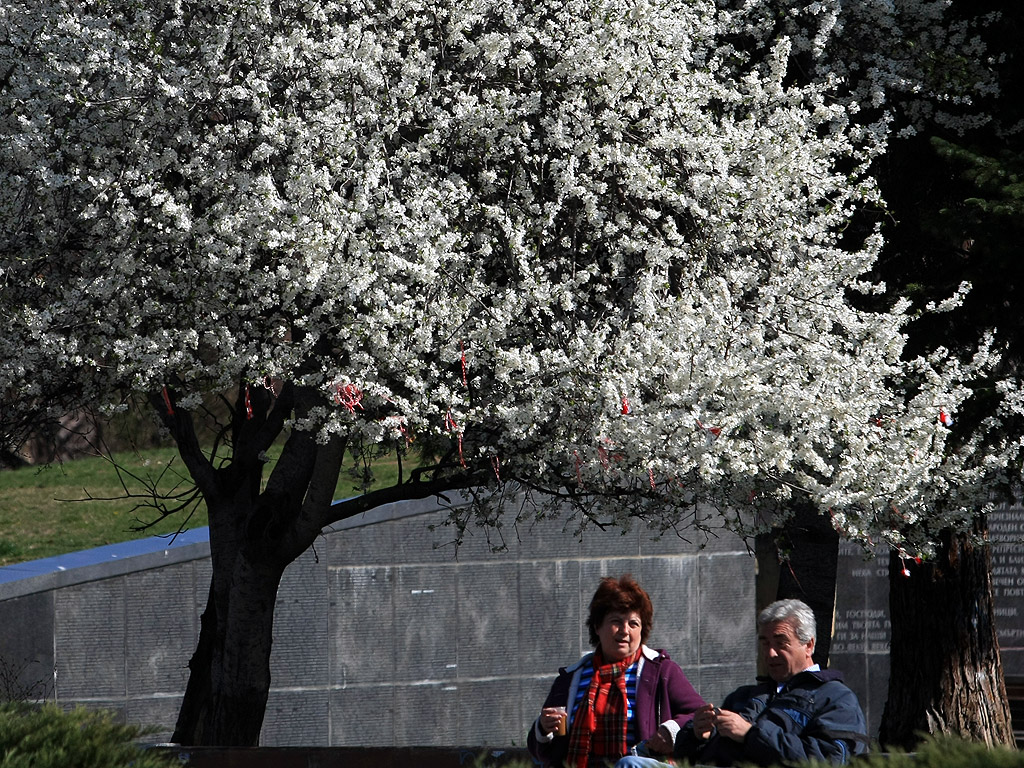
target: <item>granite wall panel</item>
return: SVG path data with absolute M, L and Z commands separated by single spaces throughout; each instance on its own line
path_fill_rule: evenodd
M 640 551 L 646 556 L 668 555 L 675 556 L 695 556 L 707 552 L 709 537 L 706 533 L 683 528 L 673 529 L 661 532 L 641 527 L 638 531 Z
M 512 744 L 524 744 L 527 727 L 524 717 L 520 693 L 520 680 L 513 677 L 474 681 L 461 681 L 458 685 L 457 728 L 452 745 L 508 746 Z M 514 741 L 509 733 L 521 734 Z M 536 716 L 530 709 L 530 722 Z
M 298 745 L 323 745 L 328 744 L 330 721 L 328 716 L 330 695 L 326 689 L 287 689 L 275 688 L 270 691 L 261 739 L 264 743 Z
M 329 708 L 329 746 L 380 746 L 399 745 L 396 735 L 395 686 L 377 684 L 362 686 L 348 686 L 330 691 Z M 428 735 L 421 733 L 415 744 L 426 744 Z M 283 738 L 273 743 L 282 745 L 295 743 Z M 406 733 L 412 733 L 407 729 L 402 729 Z M 271 740 L 265 739 L 266 744 Z
M 888 656 L 890 625 L 888 607 L 888 559 L 884 550 L 866 551 L 858 545 L 841 541 L 837 566 L 837 583 L 835 619 L 829 666 L 842 671 L 849 685 L 857 694 L 867 719 L 870 734 L 877 735 L 887 695 L 888 679 Z
M 519 543 L 517 557 L 526 560 L 566 560 L 581 558 L 581 541 L 576 534 L 576 521 L 560 518 L 551 518 L 535 519 L 527 518 L 516 525 Z
M 521 654 L 519 626 L 518 570 L 516 562 L 467 564 L 456 569 L 456 585 L 457 633 L 448 633 L 449 640 L 457 643 L 457 677 L 464 678 L 513 676 L 519 673 Z
M 754 561 L 752 557 L 720 554 L 699 557 L 698 586 L 699 655 L 697 660 L 700 666 L 734 664 L 739 679 L 736 685 L 752 682 L 756 672 L 756 649 L 755 610 L 752 592 L 754 580 Z
M 329 570 L 330 597 L 328 617 L 331 673 L 330 682 L 333 687 L 391 682 L 394 678 L 396 660 L 394 580 L 396 568 L 371 565 L 363 567 L 348 567 Z
M 993 543 L 992 554 L 992 576 L 998 636 L 1004 672 L 1008 679 L 1018 684 L 1024 680 L 1024 508 L 1002 505 L 988 515 L 990 539 Z
M 466 525 L 461 542 L 457 546 L 449 545 L 445 547 L 450 559 L 459 563 L 478 562 L 501 562 L 516 561 L 520 555 L 521 543 L 521 530 L 515 522 L 513 513 L 500 515 L 496 518 L 497 526 L 483 526 L 473 522 Z M 449 537 L 455 536 L 455 531 L 447 526 L 446 531 Z
M 58 698 L 76 699 L 85 698 L 111 698 L 123 701 L 127 692 L 126 667 L 128 660 L 126 633 L 125 577 L 76 586 L 61 590 L 56 594 L 54 648 L 57 672 L 56 691 Z
M 725 697 L 740 685 L 754 682 L 755 674 L 751 669 L 744 670 L 750 672 L 742 682 L 737 682 L 737 664 L 725 664 L 715 665 L 703 664 L 698 666 L 683 666 L 683 671 L 706 702 L 719 705 L 724 701 Z M 746 657 L 752 658 L 757 648 L 752 644 Z M 741 667 L 748 667 L 750 662 L 745 662 Z
M 392 738 L 395 745 L 405 746 L 426 744 L 447 745 L 457 745 L 461 743 L 459 719 L 460 713 L 459 685 L 451 681 L 420 684 L 406 684 L 396 685 L 394 690 L 395 714 Z
M 458 675 L 456 638 L 458 630 L 458 611 L 455 579 L 456 567 L 452 565 L 417 566 L 398 567 L 394 593 L 395 607 L 394 623 L 391 629 L 395 636 L 396 681 L 407 682 L 422 680 L 435 681 L 454 679 Z
M 595 525 L 590 525 L 581 535 L 579 543 L 579 556 L 588 560 L 605 558 L 609 556 L 628 558 L 638 558 L 640 554 L 640 534 L 637 526 L 633 526 L 630 530 L 626 531 L 610 528 L 603 530 Z
M 0 623 L 0 665 L 3 687 L 0 691 L 0 696 L 15 700 L 43 698 L 51 695 L 55 682 L 54 639 L 54 592 L 47 591 L 9 599 L 2 604 L 2 619 Z
M 427 564 L 448 565 L 454 562 L 456 554 L 454 543 L 456 532 L 449 526 L 445 524 L 448 516 L 445 510 L 418 516 L 414 518 L 404 519 L 388 523 L 393 529 L 392 535 L 393 547 L 392 553 L 393 561 L 398 564 Z
M 144 697 L 129 698 L 122 705 L 119 701 L 115 706 L 122 707 L 124 723 L 143 724 L 153 729 L 142 737 L 144 743 L 154 744 L 171 742 L 183 696 Z
M 580 562 L 576 561 L 553 560 L 520 562 L 518 569 L 519 593 L 519 622 L 520 651 L 519 662 L 524 673 L 556 673 L 558 666 L 568 663 L 567 657 L 583 649 L 586 639 L 583 627 L 585 607 L 581 606 Z
M 152 694 L 175 694 L 183 691 L 188 679 L 187 664 L 194 650 L 198 631 L 190 607 L 193 590 L 191 565 L 184 564 L 156 570 L 149 570 L 127 575 L 124 579 L 125 592 L 126 694 L 133 696 Z M 116 626 L 109 629 L 116 633 Z
M 387 521 L 374 524 L 366 524 L 345 528 L 343 533 L 325 535 L 322 547 L 324 558 L 330 564 L 336 566 L 356 565 L 360 566 L 377 565 L 388 565 L 394 562 L 395 552 L 393 541 L 393 534 L 397 526 L 393 525 Z
M 271 658 L 271 672 L 275 685 L 283 687 L 325 685 L 329 675 L 329 615 L 331 611 L 328 594 L 327 564 L 311 551 L 307 551 L 286 569 L 278 593 L 274 618 L 273 650 Z
M 196 642 L 198 640 L 201 617 L 207 606 L 212 582 L 212 565 L 210 557 L 194 560 L 190 564 L 192 568 L 194 591 L 192 597 L 191 612 L 194 625 L 196 629 Z

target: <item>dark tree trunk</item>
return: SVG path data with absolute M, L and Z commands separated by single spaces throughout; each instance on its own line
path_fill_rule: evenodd
M 190 676 L 172 739 L 186 745 L 248 746 L 257 745 L 270 689 L 270 658 L 277 591 L 285 567 L 309 547 L 326 521 L 340 461 L 337 445 L 318 446 L 310 434 L 294 432 L 288 439 L 266 485 L 262 488 L 263 462 L 259 457 L 280 433 L 283 420 L 297 404 L 290 388 L 276 404 L 266 391 L 253 392 L 234 406 L 231 461 L 216 468 L 202 452 L 189 413 L 174 407 L 171 393 L 153 398 L 176 441 L 181 457 L 206 501 L 210 527 L 212 577 L 197 648 L 189 664 Z
M 924 734 L 953 734 L 989 744 L 1013 745 L 1012 730 L 994 620 L 990 548 L 973 544 L 969 536 L 944 533 L 935 561 L 918 564 L 893 554 L 890 560 L 891 667 L 888 697 L 878 738 L 883 745 L 912 749 Z M 977 533 L 986 533 L 985 521 L 979 520 Z
M 213 709 L 207 718 L 207 743 L 244 746 L 258 743 L 271 683 L 270 668 L 273 622 L 277 591 L 282 572 L 276 567 L 252 561 L 244 555 L 239 558 L 232 586 L 226 626 L 218 656 L 213 659 L 213 677 L 215 684 L 211 699 Z
M 765 543 L 769 557 L 774 557 L 778 565 L 777 584 L 761 600 L 766 601 L 794 598 L 806 603 L 814 610 L 817 626 L 817 638 L 813 661 L 827 668 L 833 631 L 839 542 L 839 535 L 833 527 L 829 518 L 808 507 L 799 507 L 789 521 L 780 529 L 772 532 L 770 541 Z
M 204 744 L 206 715 L 212 694 L 211 672 L 217 639 L 217 614 L 214 602 L 212 583 L 206 607 L 201 617 L 200 634 L 196 649 L 189 663 L 189 677 L 181 707 L 172 737 L 173 742 L 181 744 Z
M 258 744 L 271 683 L 270 660 L 275 603 L 282 571 L 273 565 L 251 563 L 246 554 L 239 554 L 225 599 L 228 607 L 218 610 L 217 587 L 212 587 L 206 609 L 203 614 L 199 642 L 189 665 L 190 676 L 173 737 L 176 743 L 195 745 L 250 746 Z
M 217 467 L 202 453 L 188 412 L 174 407 L 172 392 L 158 393 L 151 400 L 175 438 L 181 457 L 206 502 L 209 517 L 212 580 L 196 650 L 189 663 L 190 675 L 173 737 L 180 744 L 206 746 L 255 746 L 258 742 L 271 685 L 270 658 L 277 590 L 285 568 L 309 548 L 326 525 L 400 499 L 423 498 L 480 483 L 483 474 L 463 473 L 456 479 L 445 477 L 386 488 L 332 505 L 345 447 L 340 438 L 319 445 L 310 432 L 292 431 L 264 487 L 262 483 L 263 463 L 259 456 L 271 446 L 289 415 L 304 416 L 318 398 L 285 384 L 275 401 L 262 387 L 254 388 L 234 406 L 231 461 Z

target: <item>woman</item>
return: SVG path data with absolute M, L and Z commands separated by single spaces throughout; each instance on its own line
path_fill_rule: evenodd
M 544 765 L 568 768 L 596 768 L 613 763 L 636 747 L 640 753 L 671 754 L 674 737 L 704 703 L 677 664 L 664 653 L 645 646 L 652 626 L 653 607 L 647 594 L 628 573 L 620 578 L 603 577 L 590 604 L 587 626 L 594 650 L 570 667 L 561 669 L 527 738 L 531 754 Z

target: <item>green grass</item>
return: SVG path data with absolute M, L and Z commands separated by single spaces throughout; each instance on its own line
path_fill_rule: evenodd
M 157 483 L 161 493 L 186 490 L 191 483 L 174 448 L 164 448 L 135 453 L 115 453 L 112 458 L 88 457 L 53 465 L 0 471 L 0 566 L 156 535 L 173 533 L 181 526 L 192 528 L 206 526 L 206 507 L 201 504 L 187 523 L 184 514 L 178 514 L 147 528 L 141 529 L 157 517 L 156 510 L 138 507 L 143 498 L 127 498 L 128 494 L 146 494 L 147 484 Z M 375 487 L 395 482 L 398 462 L 386 458 L 374 463 Z M 336 499 L 358 494 L 358 482 L 343 468 L 336 490 Z M 120 476 L 114 464 L 123 468 Z

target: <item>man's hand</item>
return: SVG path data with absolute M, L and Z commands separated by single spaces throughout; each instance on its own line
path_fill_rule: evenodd
M 751 727 L 751 723 L 738 714 L 734 712 L 726 710 L 717 710 L 714 716 L 714 724 L 718 731 L 722 736 L 738 742 L 742 741 Z

